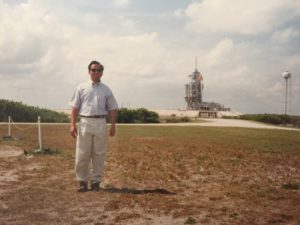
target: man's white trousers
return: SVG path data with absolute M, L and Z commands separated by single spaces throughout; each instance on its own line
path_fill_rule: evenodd
M 87 182 L 90 177 L 91 183 L 96 183 L 101 182 L 104 167 L 104 163 L 106 154 L 107 146 L 107 137 L 106 118 L 81 118 L 80 122 L 78 126 L 78 133 L 76 147 L 76 157 L 75 168 L 76 176 L 78 181 Z

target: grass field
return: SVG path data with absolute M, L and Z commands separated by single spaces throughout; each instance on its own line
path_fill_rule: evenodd
M 99 192 L 76 193 L 77 184 L 73 170 L 75 141 L 69 135 L 69 125 L 44 125 L 42 129 L 43 147 L 57 150 L 58 154 L 53 155 L 0 157 L 0 224 L 127 224 L 163 224 L 167 225 L 192 224 L 254 224 L 300 224 L 300 131 L 291 131 L 257 129 L 208 127 L 118 126 L 117 136 L 109 139 L 109 148 L 102 185 L 103 189 Z M 28 151 L 38 148 L 37 127 L 24 131 L 12 130 L 12 134 L 21 140 L 0 142 L 0 151 L 12 145 Z M 7 126 L 0 125 L 0 136 L 7 135 Z

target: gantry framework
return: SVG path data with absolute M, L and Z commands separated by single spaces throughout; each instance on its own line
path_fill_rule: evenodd
M 195 71 L 188 77 L 191 77 L 191 81 L 187 84 L 185 85 L 186 95 L 185 99 L 187 103 L 187 109 L 190 110 L 200 110 L 202 106 L 203 90 L 204 87 L 203 82 L 203 77 L 201 73 L 197 70 L 197 59 L 196 61 L 196 66 Z

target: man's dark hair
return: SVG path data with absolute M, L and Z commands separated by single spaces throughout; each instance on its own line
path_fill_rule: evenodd
M 98 64 L 100 66 L 100 70 L 101 68 L 103 73 L 104 69 L 104 66 L 99 62 L 94 60 L 93 61 L 92 60 L 88 66 L 88 70 L 90 70 L 91 66 L 94 64 Z

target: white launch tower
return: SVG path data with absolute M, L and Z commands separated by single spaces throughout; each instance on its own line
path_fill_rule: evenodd
M 187 84 L 185 85 L 186 95 L 185 99 L 187 103 L 187 109 L 190 110 L 200 110 L 202 105 L 201 106 L 203 95 L 203 89 L 204 87 L 203 82 L 203 78 L 202 74 L 198 71 L 197 66 L 197 57 L 196 60 L 195 71 L 191 74 L 188 76 L 191 77 L 191 81 Z

